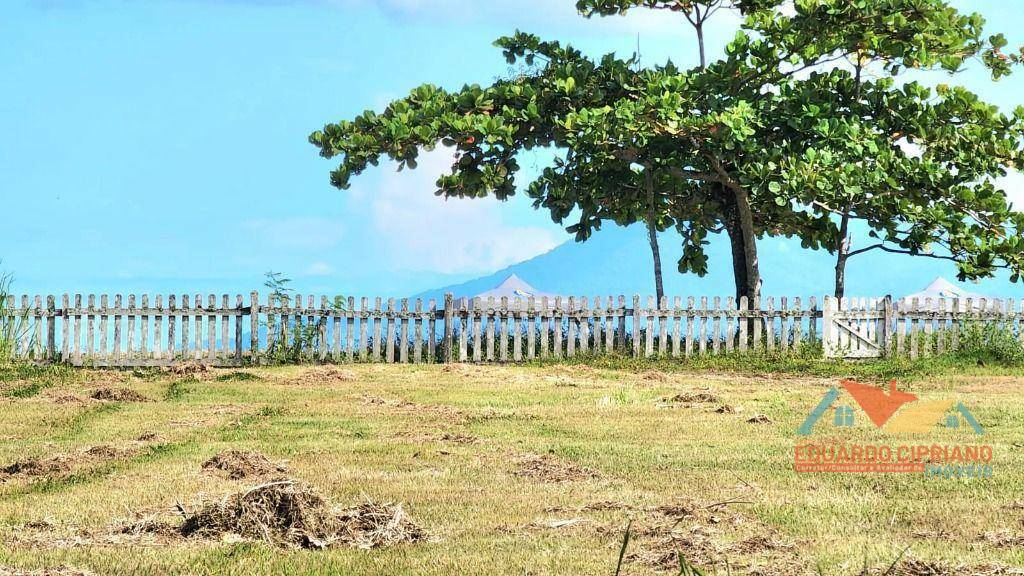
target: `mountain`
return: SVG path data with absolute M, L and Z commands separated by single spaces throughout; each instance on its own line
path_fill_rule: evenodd
M 546 253 L 482 277 L 416 294 L 419 298 L 435 298 L 440 304 L 446 292 L 469 297 L 493 288 L 514 273 L 540 291 L 567 295 L 590 296 L 653 294 L 653 277 L 650 251 L 644 226 L 603 228 L 584 243 L 566 242 Z M 759 254 L 764 296 L 819 297 L 832 293 L 834 280 L 834 257 L 826 252 L 802 249 L 798 239 L 772 238 L 759 241 Z M 939 275 L 955 281 L 957 267 L 949 261 L 872 251 L 850 259 L 847 268 L 847 296 L 892 296 L 897 298 L 923 289 Z M 682 250 L 676 233 L 667 231 L 660 236 L 666 296 L 731 296 L 734 292 L 728 239 L 723 235 L 712 235 L 708 249 L 710 274 L 702 278 L 692 274 L 679 274 L 675 267 Z M 968 290 L 994 297 L 1019 297 L 1024 287 L 1010 283 L 1006 273 L 994 278 L 966 285 Z M 865 234 L 855 234 L 855 242 L 868 239 Z

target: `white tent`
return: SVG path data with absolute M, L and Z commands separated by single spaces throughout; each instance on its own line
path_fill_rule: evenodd
M 967 305 L 966 299 L 971 299 L 973 308 L 978 309 L 982 308 L 982 299 L 991 302 L 992 298 L 981 294 L 968 291 L 952 283 L 941 277 L 937 277 L 924 290 L 907 295 L 900 299 L 900 307 L 905 310 L 910 308 L 916 298 L 918 303 L 918 309 L 926 309 L 937 310 L 939 306 L 939 300 L 944 298 L 947 309 L 952 309 L 953 301 L 959 300 L 961 310 L 965 310 Z
M 531 297 L 535 298 L 539 305 L 539 300 L 544 297 L 549 298 L 553 303 L 553 299 L 558 295 L 540 291 L 513 273 L 495 287 L 468 298 L 468 307 L 472 309 L 473 301 L 477 298 L 481 298 L 485 303 L 487 298 L 494 298 L 496 303 L 500 303 L 500 299 L 504 297 L 508 299 L 510 303 L 518 300 L 524 303 Z M 456 299 L 456 306 L 460 305 L 460 299 Z

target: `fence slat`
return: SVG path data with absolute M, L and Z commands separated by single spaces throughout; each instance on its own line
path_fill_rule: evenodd
M 76 313 L 73 325 L 68 323 L 70 319 L 66 316 L 63 323 L 66 333 L 64 338 L 70 338 L 73 342 L 73 356 L 76 361 L 80 361 L 82 356 L 82 348 L 80 340 L 81 322 L 81 315 Z M 81 294 L 76 294 L 74 302 L 76 310 L 81 308 Z M 63 344 L 67 348 L 67 341 Z M 92 351 L 89 350 L 90 356 Z
M 571 358 L 575 356 L 576 343 L 577 325 L 575 316 L 577 304 L 574 297 L 570 296 L 568 300 L 567 314 L 565 314 L 567 319 L 566 326 L 567 335 L 566 336 L 566 357 Z
M 467 309 L 467 298 L 463 297 L 459 299 L 459 309 L 456 322 L 456 325 L 459 331 L 458 358 L 460 362 L 465 362 L 468 358 L 467 343 L 468 345 L 468 332 L 471 327 L 471 319 Z M 463 315 L 465 315 L 465 322 L 463 322 Z
M 422 362 L 422 357 L 423 353 L 422 349 L 423 315 L 423 306 L 422 299 L 416 298 L 414 305 L 413 342 L 413 349 L 412 362 L 418 364 Z
M 399 347 L 399 362 L 404 364 L 409 362 L 409 304 L 407 298 L 402 298 L 401 303 L 400 334 L 400 339 L 398 343 Z
M 587 297 L 582 296 L 579 313 L 580 315 L 577 321 L 579 330 L 579 349 L 584 354 L 589 353 L 590 325 L 590 312 L 589 303 Z
M 428 336 L 428 362 L 431 363 L 435 362 L 436 358 L 436 313 L 437 311 L 435 299 L 430 299 L 428 305 L 428 311 L 429 311 L 427 324 Z
M 369 301 L 367 297 L 360 297 L 360 303 L 359 326 L 359 357 L 361 361 L 366 361 L 369 355 L 370 343 L 368 339 L 368 325 L 370 318 Z
M 720 352 L 721 338 L 721 310 L 720 297 L 713 297 L 712 304 L 713 309 L 712 314 L 712 353 L 717 356 Z
M 552 345 L 552 357 L 556 359 L 562 358 L 563 332 L 563 321 L 564 311 L 561 297 L 555 297 L 554 302 L 554 307 L 552 313 L 553 328 Z
M 504 296 L 500 298 L 500 310 L 498 316 L 499 346 L 499 353 L 498 358 L 500 362 L 504 363 L 508 361 L 508 343 L 509 321 L 508 315 L 509 309 L 508 297 Z
M 701 297 L 700 302 L 700 307 L 698 312 L 700 317 L 699 324 L 698 350 L 700 355 L 705 355 L 707 351 L 708 337 L 708 301 L 707 297 Z
M 530 360 L 535 359 L 536 349 L 536 338 L 537 328 L 535 325 L 535 317 L 539 316 L 536 306 L 537 302 L 535 296 L 530 296 L 528 300 L 526 322 L 526 334 L 527 338 L 526 347 L 526 358 Z
M 387 300 L 387 307 L 385 333 L 384 337 L 386 338 L 385 343 L 386 363 L 391 363 L 395 362 L 395 334 L 396 330 L 395 301 L 394 297 Z
M 541 300 L 540 331 L 540 359 L 546 359 L 549 357 L 550 311 L 548 297 L 544 296 Z
M 521 311 L 521 299 L 515 299 L 512 303 L 512 320 L 511 324 L 513 332 L 513 361 L 518 362 L 522 361 L 522 348 Z
M 473 361 L 478 363 L 483 361 L 483 335 L 482 333 L 484 320 L 483 315 L 485 311 L 484 306 L 484 301 L 478 297 L 473 299 L 473 305 L 471 312 L 473 323 Z
M 739 309 L 740 315 L 738 316 L 739 330 L 738 344 L 740 352 L 746 352 L 748 348 L 748 327 L 750 323 L 745 313 L 749 310 L 749 304 L 748 297 L 744 295 L 740 297 L 739 304 Z
M 378 362 L 382 360 L 381 353 L 381 341 L 382 331 L 381 327 L 382 317 L 382 299 L 379 297 L 375 297 L 374 304 L 374 308 L 372 313 L 373 331 L 373 361 Z M 450 337 L 446 326 L 446 338 Z

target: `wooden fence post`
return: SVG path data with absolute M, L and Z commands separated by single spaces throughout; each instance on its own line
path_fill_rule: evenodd
M 46 301 L 47 305 L 46 340 L 46 361 L 50 363 L 56 360 L 55 320 L 55 297 L 49 294 Z
M 634 359 L 640 357 L 640 347 L 641 343 L 640 339 L 641 335 L 640 300 L 640 296 L 635 293 L 633 300 L 633 308 L 632 312 L 633 324 L 633 340 L 632 345 Z
M 834 347 L 837 343 L 833 339 L 834 332 L 832 323 L 833 319 L 833 305 L 834 299 L 830 296 L 824 296 L 823 301 L 823 306 L 822 345 L 824 354 L 826 358 L 832 358 L 835 352 Z
M 259 322 L 260 312 L 259 293 L 253 290 L 250 295 L 250 355 L 252 364 L 258 364 L 260 355 L 259 352 Z M 268 330 L 267 340 L 271 338 Z
M 452 293 L 445 293 L 444 302 L 444 333 L 442 345 L 444 363 L 452 363 L 453 359 L 454 312 L 453 307 L 454 298 Z
M 890 356 L 893 351 L 892 343 L 895 330 L 893 329 L 894 317 L 894 309 L 891 295 L 886 295 L 883 301 L 883 316 L 881 344 L 882 349 L 881 352 L 883 356 Z

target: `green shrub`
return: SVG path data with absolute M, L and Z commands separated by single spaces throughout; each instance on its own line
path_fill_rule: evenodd
M 14 277 L 9 273 L 0 272 L 0 366 L 7 366 L 13 363 L 20 343 L 26 342 L 26 337 L 30 336 L 28 316 L 24 312 L 20 314 L 16 312 L 13 297 L 10 290 Z
M 993 365 L 1013 367 L 1024 366 L 1024 347 L 1012 331 L 993 323 L 974 322 L 963 325 L 960 330 L 957 348 L 951 352 L 958 361 L 974 363 L 981 365 Z

